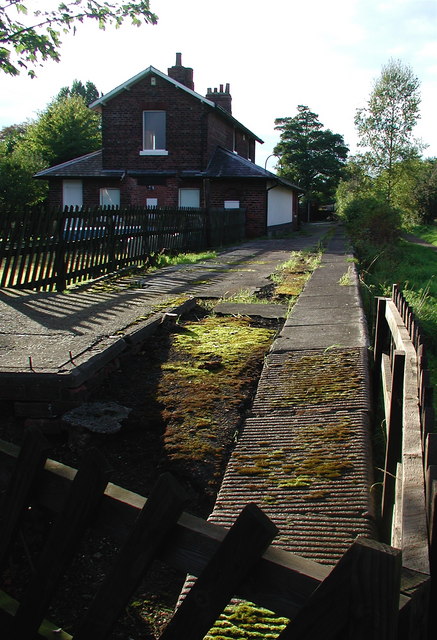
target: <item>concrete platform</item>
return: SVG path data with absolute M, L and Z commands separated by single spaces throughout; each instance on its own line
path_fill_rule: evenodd
M 291 252 L 315 247 L 333 224 L 307 225 L 304 233 L 281 239 L 264 239 L 252 241 L 220 252 L 216 258 L 192 265 L 180 265 L 163 269 L 151 274 L 121 277 L 111 284 L 71 290 L 67 293 L 48 293 L 8 289 L 0 291 L 0 399 L 23 403 L 51 399 L 62 404 L 73 396 L 78 400 L 86 396 L 87 390 L 82 388 L 87 380 L 99 374 L 125 352 L 139 344 L 161 320 L 166 307 L 170 310 L 185 300 L 195 297 L 225 298 L 241 291 L 253 293 L 270 283 L 269 277 L 279 265 L 289 259 Z M 157 309 L 160 310 L 157 317 L 152 316 Z

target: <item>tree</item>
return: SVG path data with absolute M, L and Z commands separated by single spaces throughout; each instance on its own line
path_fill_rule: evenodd
M 345 209 L 351 201 L 357 198 L 365 198 L 375 195 L 374 180 L 368 175 L 367 168 L 363 162 L 361 156 L 350 156 L 342 171 L 342 176 L 339 182 L 336 192 L 336 211 L 340 216 L 343 215 Z
M 412 132 L 420 116 L 419 112 L 420 98 L 419 89 L 420 83 L 410 67 L 399 60 L 391 59 L 388 64 L 382 67 L 381 75 L 375 82 L 366 107 L 356 110 L 355 123 L 360 140 L 358 145 L 368 148 L 368 152 L 364 156 L 375 177 L 384 175 L 384 189 L 387 200 L 391 203 L 396 170 L 396 163 L 417 156 L 423 145 L 413 138 Z
M 76 95 L 81 96 L 84 100 L 86 105 L 89 105 L 93 102 L 99 98 L 99 92 L 97 88 L 93 82 L 87 81 L 85 85 L 79 80 L 75 79 L 72 84 L 71 88 L 67 86 L 61 88 L 56 98 L 57 99 L 61 99 L 69 97 Z
M 325 203 L 333 199 L 336 187 L 341 175 L 341 171 L 347 156 L 348 150 L 341 135 L 335 134 L 330 129 L 323 129 L 323 125 L 318 121 L 318 115 L 310 111 L 308 106 L 299 105 L 297 115 L 293 117 L 279 118 L 275 120 L 275 129 L 280 131 L 280 141 L 274 149 L 274 153 L 279 157 L 279 174 L 294 182 L 304 190 L 306 202 L 315 199 Z
M 133 25 L 140 26 L 142 22 L 156 24 L 157 16 L 149 10 L 149 0 L 137 0 L 128 2 L 113 0 L 106 0 L 102 2 L 95 0 L 71 0 L 58 3 L 56 9 L 29 8 L 33 4 L 43 4 L 32 0 L 3 0 L 0 5 L 0 70 L 11 75 L 18 75 L 24 67 L 32 78 L 35 74 L 34 67 L 50 59 L 57 61 L 60 59 L 59 48 L 61 43 L 62 33 L 75 32 L 77 25 L 87 20 L 95 21 L 103 31 L 108 25 L 114 25 L 117 29 L 126 19 L 130 19 Z
M 430 224 L 437 216 L 437 159 L 431 159 L 413 158 L 396 165 L 396 178 L 392 195 L 393 204 L 402 211 L 403 224 L 405 228 L 413 227 L 418 224 Z
M 11 155 L 17 145 L 22 140 L 25 135 L 27 131 L 28 125 L 27 123 L 22 123 L 4 127 L 0 132 L 0 151 L 1 155 Z
M 83 98 L 77 94 L 69 97 L 54 100 L 33 124 L 29 126 L 27 133 L 22 142 L 30 151 L 42 158 L 46 165 L 55 165 L 99 149 L 101 145 L 100 115 L 87 107 Z
M 28 151 L 25 141 L 28 125 L 24 123 L 3 128 L 0 132 L 0 203 L 5 206 L 14 207 L 32 206 L 43 201 L 46 195 L 47 185 L 41 181 L 37 181 L 32 177 L 36 172 L 44 167 L 43 159 Z

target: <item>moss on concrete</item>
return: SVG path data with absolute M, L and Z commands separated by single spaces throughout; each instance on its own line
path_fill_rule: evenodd
M 222 317 L 210 316 L 198 322 L 185 323 L 172 337 L 172 359 L 163 365 L 157 391 L 157 400 L 162 408 L 162 415 L 166 423 L 164 442 L 166 453 L 172 460 L 211 461 L 223 456 L 222 423 L 230 412 L 242 406 L 246 399 L 248 381 L 253 374 L 254 368 L 259 367 L 276 331 L 272 329 L 254 326 L 248 318 Z
M 205 637 L 204 640 L 272 640 L 276 638 L 290 621 L 286 618 L 277 616 L 269 610 L 259 607 L 247 602 L 240 602 L 240 603 L 228 605 L 223 613 Z

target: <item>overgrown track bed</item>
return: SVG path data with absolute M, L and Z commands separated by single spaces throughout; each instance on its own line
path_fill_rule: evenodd
M 366 335 L 355 273 L 344 247 L 344 238 L 338 233 L 328 246 L 320 267 L 309 281 L 266 358 L 251 413 L 243 425 L 242 433 L 230 459 L 210 521 L 225 526 L 230 526 L 244 505 L 251 501 L 259 504 L 280 530 L 273 544 L 325 564 L 335 564 L 359 534 L 375 539 L 377 531 L 373 513 L 370 432 L 370 398 Z M 257 638 L 259 624 L 266 637 L 275 637 L 284 620 L 267 617 L 263 612 L 249 607 L 248 617 L 253 621 L 248 629 L 239 611 L 240 604 L 234 603 L 228 608 L 208 635 L 210 639 Z M 184 588 L 185 592 L 192 583 L 190 578 Z

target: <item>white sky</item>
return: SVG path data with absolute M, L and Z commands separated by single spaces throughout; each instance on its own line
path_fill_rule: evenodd
M 75 36 L 64 37 L 60 63 L 49 62 L 37 70 L 37 78 L 32 80 L 24 73 L 16 79 L 0 74 L 0 127 L 32 119 L 64 85 L 70 85 L 74 79 L 94 82 L 100 92 L 106 93 L 151 65 L 166 73 L 168 68 L 174 65 L 176 52 L 182 52 L 182 64 L 194 69 L 195 91 L 204 95 L 208 87 L 229 83 L 233 100 L 233 115 L 263 140 L 264 145 L 257 145 L 256 162 L 262 166 L 278 141 L 278 133 L 274 129 L 274 118 L 296 115 L 298 104 L 304 104 L 317 113 L 324 127 L 342 135 L 352 152 L 356 151 L 356 135 L 353 122 L 356 109 L 365 106 L 374 80 L 391 57 L 410 65 L 421 82 L 421 118 L 414 134 L 429 145 L 423 155 L 437 157 L 437 0 L 219 0 L 151 0 L 151 8 L 159 17 L 158 24 L 132 27 L 126 23 L 119 29 L 109 28 L 104 32 L 90 24 L 79 25 Z M 41 7 L 41 0 L 29 0 L 29 6 Z M 268 169 L 273 170 L 275 159 L 269 158 Z

